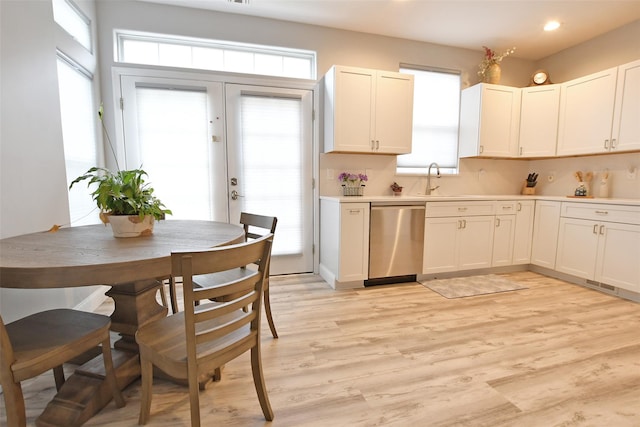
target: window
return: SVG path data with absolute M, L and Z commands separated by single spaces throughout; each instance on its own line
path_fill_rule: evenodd
M 201 69 L 305 79 L 316 79 L 316 52 L 303 50 L 212 40 L 142 33 L 117 32 L 116 36 L 117 40 L 117 57 L 119 62 Z
M 436 162 L 440 167 L 441 173 L 448 174 L 456 174 L 458 165 L 458 136 L 460 93 L 460 73 L 446 70 L 429 69 L 401 64 L 400 72 L 414 74 L 414 99 L 413 122 L 412 153 L 398 156 L 397 161 L 397 174 L 426 174 L 429 163 Z
M 63 139 L 66 170 L 68 183 L 97 164 L 97 109 L 93 100 L 92 77 L 90 73 L 62 54 L 58 53 L 57 65 Z M 76 185 L 69 192 L 69 201 L 71 222 L 73 226 L 98 223 L 99 221 L 95 204 L 86 185 Z
M 91 51 L 91 21 L 76 5 L 69 0 L 52 0 L 54 21 L 57 23 L 79 43 L 89 51 Z

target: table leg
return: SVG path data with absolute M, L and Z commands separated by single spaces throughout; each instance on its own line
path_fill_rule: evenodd
M 105 374 L 102 353 L 90 361 L 81 366 L 68 378 L 54 398 L 48 403 L 44 411 L 36 420 L 36 427 L 77 427 L 83 424 L 108 404 L 112 399 L 112 392 L 104 380 Z M 123 389 L 140 376 L 139 355 L 118 350 L 112 350 L 118 386 Z
M 138 347 L 135 341 L 135 333 L 142 325 L 167 316 L 168 309 L 158 304 L 156 297 L 158 289 L 162 286 L 162 282 L 158 280 L 145 280 L 114 286 L 105 294 L 114 299 L 115 309 L 111 316 L 112 322 L 111 329 L 120 333 L 121 339 L 114 343 L 115 348 L 136 353 L 138 352 Z
M 157 280 L 146 280 L 113 286 L 106 294 L 114 299 L 115 309 L 111 316 L 112 322 L 111 329 L 120 334 L 121 338 L 114 343 L 113 359 L 118 385 L 122 390 L 140 376 L 140 369 L 138 347 L 135 341 L 135 334 L 139 327 L 149 322 L 166 316 L 168 310 L 156 302 L 156 294 L 162 283 Z M 62 426 L 68 427 L 81 425 L 98 412 L 112 400 L 111 391 L 104 380 L 104 365 L 101 354 L 78 368 L 66 381 L 63 386 L 36 421 L 38 427 Z

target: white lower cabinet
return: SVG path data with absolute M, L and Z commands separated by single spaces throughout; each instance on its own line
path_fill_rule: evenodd
M 513 251 L 512 264 L 516 265 L 525 264 L 529 264 L 531 260 L 531 256 L 533 233 L 535 201 L 530 200 L 516 202 L 516 216 Z
M 535 213 L 531 253 L 531 264 L 551 269 L 555 268 L 559 224 L 560 216 L 561 202 L 541 200 L 535 202 Z
M 368 279 L 369 227 L 370 203 L 344 203 L 328 200 L 320 200 L 320 248 L 320 274 L 332 287 L 337 287 L 336 282 L 343 282 L 362 281 Z
M 495 225 L 493 247 L 492 266 L 496 267 L 512 265 L 513 261 L 513 255 L 516 220 L 515 211 L 514 214 L 508 215 L 495 215 Z
M 556 270 L 578 277 L 640 293 L 640 210 L 632 207 L 620 207 L 609 205 L 594 205 L 586 206 L 574 203 L 563 203 L 562 215 L 560 219 Z M 628 221 L 629 223 L 611 221 Z
M 423 274 L 483 268 L 491 267 L 495 218 L 493 201 L 486 202 L 428 202 L 426 208 L 425 231 L 425 239 L 423 265 Z

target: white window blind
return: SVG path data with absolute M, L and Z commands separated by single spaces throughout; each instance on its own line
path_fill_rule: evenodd
M 68 184 L 77 177 L 83 174 L 90 168 L 98 164 L 97 148 L 98 144 L 97 133 L 98 109 L 93 101 L 92 80 L 89 73 L 67 58 L 59 55 L 57 61 L 58 80 L 60 96 L 61 119 L 66 170 Z M 85 183 L 75 185 L 69 192 L 69 202 L 71 221 L 72 226 L 99 223 L 99 218 L 96 206 Z
M 59 25 L 77 41 L 90 52 L 92 50 L 91 43 L 91 21 L 74 3 L 69 0 L 52 0 L 54 21 Z
M 240 100 L 242 169 L 244 177 L 242 191 L 245 195 L 244 209 L 249 212 L 258 212 L 278 218 L 277 237 L 274 241 L 273 255 L 299 254 L 302 252 L 303 199 L 302 176 L 303 160 L 301 143 L 303 136 L 302 111 L 301 100 L 297 98 L 259 96 L 244 93 Z
M 433 162 L 438 163 L 442 173 L 457 173 L 458 151 L 459 104 L 460 96 L 460 74 L 451 72 L 426 70 L 406 66 L 400 68 L 400 72 L 414 74 L 414 105 L 413 120 L 412 153 L 397 157 L 397 173 L 402 174 L 426 174 L 428 165 Z
M 139 158 L 144 159 L 144 165 L 128 165 L 128 168 L 141 167 L 149 174 L 146 180 L 154 188 L 156 196 L 173 212 L 172 219 L 196 219 L 211 220 L 212 216 L 210 153 L 208 143 L 207 94 L 205 90 L 149 87 L 136 87 Z

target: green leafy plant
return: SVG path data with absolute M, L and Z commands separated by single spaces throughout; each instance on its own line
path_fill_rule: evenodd
M 96 189 L 91 194 L 101 211 L 101 219 L 105 221 L 104 214 L 119 215 L 137 215 L 141 218 L 148 214 L 158 220 L 164 219 L 166 214 L 173 214 L 170 210 L 165 208 L 164 204 L 153 195 L 154 190 L 146 184 L 144 178 L 147 174 L 144 170 L 140 169 L 112 171 L 104 168 L 92 167 L 83 175 L 72 181 L 69 188 L 75 184 L 85 180 L 89 180 L 87 187 L 97 183 Z
M 157 220 L 164 219 L 166 214 L 173 214 L 170 210 L 166 208 L 162 202 L 153 195 L 154 189 L 147 184 L 143 178 L 149 175 L 142 169 L 120 170 L 114 148 L 103 121 L 104 108 L 101 103 L 98 113 L 102 128 L 118 169 L 116 173 L 108 169 L 99 167 L 92 167 L 83 175 L 73 180 L 70 185 L 69 190 L 75 184 L 85 180 L 89 180 L 87 187 L 97 183 L 97 187 L 91 194 L 100 211 L 100 217 L 104 224 L 108 222 L 106 215 L 137 215 L 140 219 L 149 214 Z

